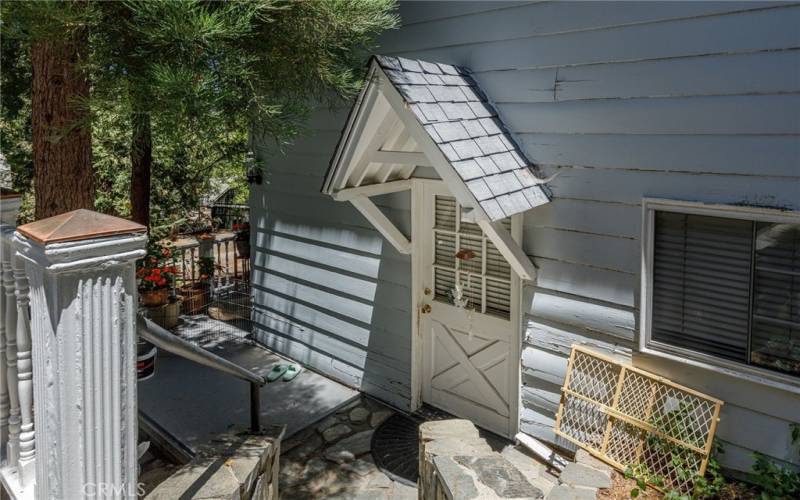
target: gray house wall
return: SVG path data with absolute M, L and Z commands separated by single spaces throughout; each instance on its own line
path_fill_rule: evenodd
M 348 111 L 321 109 L 314 114 L 308 134 L 296 141 L 285 155 L 275 154 L 271 144 L 256 144 L 256 155 L 267 163 L 264 184 L 251 187 L 251 224 L 255 251 L 253 255 L 254 331 L 260 342 L 315 369 L 369 393 L 404 410 L 410 406 L 410 295 L 410 258 L 395 251 L 349 203 L 339 203 L 320 193 L 324 175 Z M 410 233 L 410 202 L 407 194 L 381 197 L 376 201 L 401 230 Z
M 560 174 L 550 183 L 554 201 L 524 214 L 524 248 L 540 271 L 528 307 L 523 355 L 521 430 L 550 441 L 570 344 L 576 342 L 631 356 L 636 364 L 726 400 L 718 434 L 726 444 L 725 465 L 744 470 L 749 468 L 753 449 L 785 461 L 800 461 L 789 445 L 789 422 L 800 422 L 800 397 L 798 393 L 632 353 L 638 330 L 641 200 L 645 197 L 773 206 L 800 211 L 800 5 L 784 3 L 668 2 L 614 3 L 413 2 L 400 4 L 404 27 L 382 36 L 380 53 L 468 66 L 523 149 L 544 175 Z M 310 133 L 280 157 L 260 146 L 270 171 L 267 182 L 252 195 L 256 250 L 253 267 L 259 337 L 268 345 L 404 409 L 410 404 L 410 261 L 387 244 L 353 208 L 318 193 L 347 111 L 318 111 Z M 407 194 L 379 199 L 382 208 L 409 234 L 410 209 Z

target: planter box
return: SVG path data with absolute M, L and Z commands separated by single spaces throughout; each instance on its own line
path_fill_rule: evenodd
M 189 286 L 181 287 L 180 291 L 183 301 L 183 313 L 191 315 L 204 313 L 209 302 L 210 288 L 206 285 L 201 286 Z

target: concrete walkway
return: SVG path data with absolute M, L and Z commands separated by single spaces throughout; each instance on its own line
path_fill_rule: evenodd
M 157 359 L 155 377 L 139 383 L 139 409 L 191 449 L 207 443 L 218 434 L 238 428 L 245 429 L 249 428 L 249 383 L 176 356 L 160 351 Z M 290 382 L 280 381 L 265 385 L 261 390 L 261 425 L 286 425 L 286 438 L 313 424 L 328 414 L 358 398 L 359 392 L 309 370 L 305 370 Z M 275 363 L 291 362 L 259 346 L 235 341 L 220 343 L 209 350 L 259 374 L 266 374 Z

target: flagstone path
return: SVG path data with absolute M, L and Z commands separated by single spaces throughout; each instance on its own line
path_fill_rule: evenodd
M 417 488 L 393 480 L 378 469 L 372 459 L 370 445 L 374 429 L 395 413 L 392 409 L 363 396 L 318 423 L 303 430 L 283 441 L 280 460 L 281 466 L 279 481 L 281 497 L 296 500 L 315 499 L 338 500 L 414 500 L 418 498 Z M 524 477 L 526 485 L 537 494 L 524 495 L 530 499 L 561 500 L 592 499 L 596 497 L 599 489 L 610 487 L 611 468 L 581 450 L 577 453 L 575 463 L 570 463 L 559 475 L 534 459 L 516 445 L 494 443 L 494 456 L 513 472 Z M 486 471 L 470 462 L 468 469 L 475 469 L 475 473 L 465 472 L 463 466 L 456 476 L 479 482 L 486 479 Z M 498 474 L 498 465 L 489 464 L 492 474 Z M 453 459 L 463 461 L 472 458 L 459 456 Z M 505 494 L 497 494 L 494 498 L 506 498 Z M 474 490 L 487 489 L 482 485 Z M 500 473 L 503 478 L 512 475 Z M 463 498 L 478 498 L 468 495 Z
M 299 432 L 282 443 L 281 470 L 279 479 L 280 493 L 283 498 L 302 499 L 395 500 L 412 500 L 417 498 L 417 489 L 392 480 L 375 466 L 370 453 L 370 444 L 374 429 L 395 412 L 391 409 L 370 399 L 362 397 L 319 423 Z

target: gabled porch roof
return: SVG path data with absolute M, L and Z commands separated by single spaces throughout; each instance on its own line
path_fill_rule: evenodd
M 437 178 L 442 180 L 464 209 L 463 217 L 478 223 L 524 279 L 530 279 L 534 268 L 521 249 L 495 222 L 548 202 L 550 198 L 541 180 L 534 175 L 531 164 L 513 140 L 493 107 L 466 69 L 451 65 L 377 55 L 371 60 L 365 86 L 352 108 L 327 174 L 322 191 L 340 201 L 349 200 L 402 253 L 410 253 L 410 243 L 367 198 L 371 196 L 408 189 L 412 178 Z
M 416 176 L 430 177 L 430 167 L 443 179 L 462 205 L 475 210 L 474 219 L 495 221 L 525 211 L 550 201 L 531 169 L 532 165 L 514 142 L 494 109 L 467 70 L 451 65 L 376 55 L 371 62 L 367 84 L 352 110 L 327 176 L 323 191 L 332 195 L 343 189 L 387 182 Z

